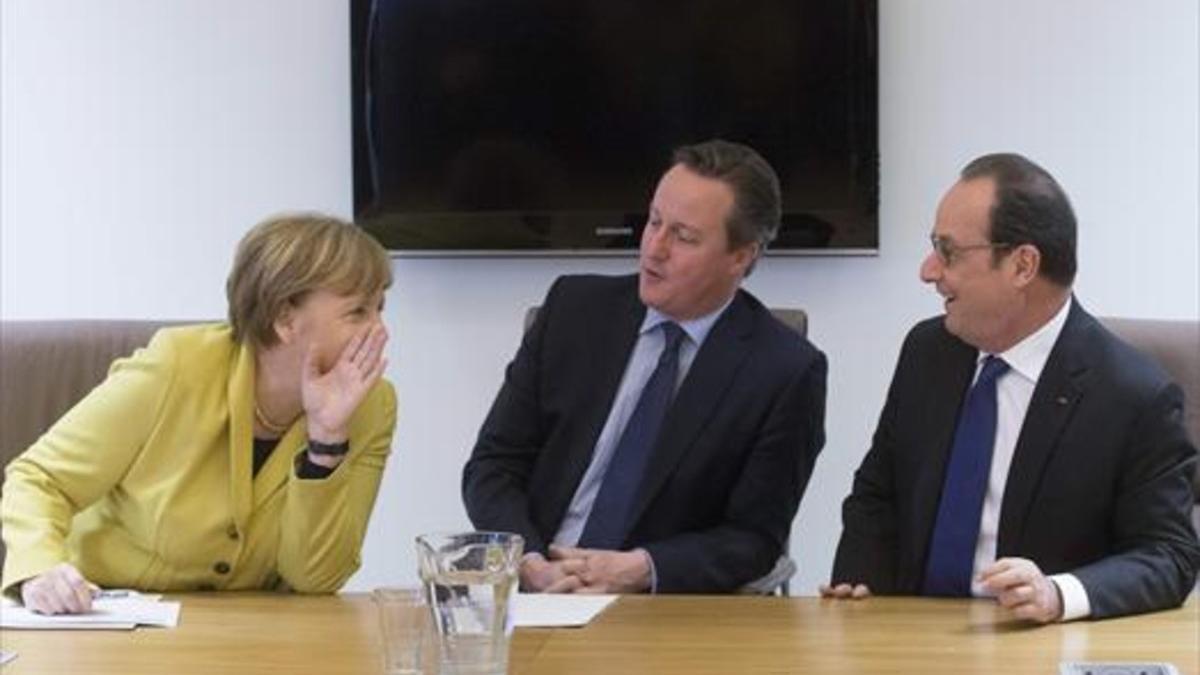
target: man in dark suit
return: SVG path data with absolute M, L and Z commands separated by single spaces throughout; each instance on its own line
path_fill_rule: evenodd
M 1195 582 L 1200 553 L 1189 519 L 1197 452 L 1182 426 L 1182 394 L 1159 367 L 1105 330 L 1071 295 L 1075 269 L 1076 222 L 1066 194 L 1045 170 L 1017 154 L 986 155 L 970 163 L 940 203 L 932 237 L 933 251 L 922 264 L 920 277 L 945 298 L 945 315 L 916 325 L 905 341 L 871 447 L 859 469 L 843 509 L 844 529 L 826 596 L 862 597 L 872 593 L 994 597 L 1017 618 L 1041 622 L 1130 614 L 1180 605 Z
M 463 473 L 463 494 L 468 513 L 476 528 L 519 532 L 527 541 L 520 582 L 526 590 L 560 592 L 729 592 L 769 571 L 783 550 L 793 518 L 824 439 L 825 357 L 807 341 L 775 319 L 760 302 L 738 287 L 778 228 L 780 214 L 779 182 L 770 166 L 750 148 L 720 140 L 681 148 L 656 188 L 641 242 L 639 274 L 626 277 L 570 276 L 557 279 L 512 363 Z

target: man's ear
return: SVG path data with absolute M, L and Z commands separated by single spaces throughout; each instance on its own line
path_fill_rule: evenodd
M 1039 250 L 1033 244 L 1023 244 L 1013 249 L 1012 256 L 1017 284 L 1022 287 L 1026 286 L 1031 283 L 1037 278 L 1040 271 L 1041 256 Z
M 734 266 L 740 272 L 740 276 L 745 277 L 748 271 L 758 257 L 760 249 L 760 245 L 757 241 L 738 248 L 734 252 Z

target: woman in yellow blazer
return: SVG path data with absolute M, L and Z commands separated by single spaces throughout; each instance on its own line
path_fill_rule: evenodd
M 7 552 L 2 589 L 39 613 L 87 612 L 98 585 L 151 590 L 289 589 L 308 593 L 333 592 L 358 568 L 361 545 L 389 450 L 396 417 L 395 391 L 382 376 L 387 333 L 380 320 L 383 293 L 392 281 L 386 252 L 359 228 L 333 218 L 302 214 L 269 219 L 252 229 L 239 245 L 228 281 L 229 323 L 163 329 L 134 356 L 116 361 L 106 379 L 8 467 L 0 513 Z

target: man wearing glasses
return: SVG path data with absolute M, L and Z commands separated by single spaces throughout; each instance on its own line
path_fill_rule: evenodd
M 933 250 L 921 264 L 920 276 L 945 299 L 945 315 L 919 323 L 906 338 L 873 441 L 843 507 L 844 526 L 830 585 L 821 587 L 822 595 L 844 598 L 880 594 L 993 597 L 1018 618 L 1042 623 L 1130 614 L 1178 606 L 1193 587 L 1200 562 L 1200 547 L 1189 519 L 1197 452 L 1182 426 L 1182 393 L 1157 366 L 1109 333 L 1074 300 L 1071 289 L 1076 269 L 1076 222 L 1067 196 L 1048 172 L 1019 154 L 993 154 L 969 162 L 939 205 L 932 237 Z

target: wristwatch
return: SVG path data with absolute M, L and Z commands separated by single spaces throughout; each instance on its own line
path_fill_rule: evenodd
M 314 441 L 310 439 L 307 444 L 307 451 L 315 455 L 342 456 L 349 452 L 349 444 L 347 440 L 336 444 L 327 444 Z

